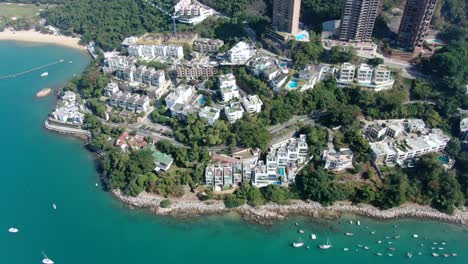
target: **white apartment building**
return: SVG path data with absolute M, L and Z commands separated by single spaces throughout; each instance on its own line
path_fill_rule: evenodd
M 128 52 L 129 56 L 139 58 L 148 59 L 153 59 L 159 57 L 166 58 L 183 59 L 184 55 L 183 51 L 183 47 L 178 45 L 130 45 L 128 48 Z
M 239 102 L 232 102 L 229 106 L 225 106 L 224 111 L 227 118 L 230 123 L 235 123 L 235 122 L 243 117 L 244 110 Z
M 145 65 L 142 65 L 138 67 L 133 74 L 133 78 L 134 82 L 142 83 L 143 78 L 143 74 L 146 72 L 147 68 Z
M 244 97 L 242 101 L 243 101 L 243 105 L 247 113 L 260 113 L 263 104 L 259 97 L 256 95 L 251 95 Z
M 260 187 L 270 184 L 279 184 L 282 182 L 294 182 L 296 174 L 309 159 L 308 150 L 308 146 L 306 142 L 306 135 L 300 135 L 299 138 L 292 138 L 274 145 L 272 145 L 266 159 L 266 164 L 260 161 L 257 164 L 254 170 L 253 181 L 253 185 Z
M 352 165 L 353 157 L 353 153 L 351 150 L 347 149 L 342 149 L 338 152 L 337 153 L 334 149 L 330 149 L 328 150 L 324 150 L 322 154 L 322 159 L 325 163 L 324 168 L 327 169 L 331 170 L 336 172 L 344 170 L 344 169 L 353 168 L 353 163 Z
M 166 105 L 169 109 L 173 107 L 177 104 L 181 104 L 182 105 L 186 104 L 191 97 L 195 94 L 195 89 L 193 86 L 187 85 L 180 85 L 172 92 L 165 98 L 165 101 Z
M 112 83 L 110 83 L 104 88 L 104 92 L 105 96 L 109 97 L 118 92 L 119 90 L 118 84 L 116 83 L 110 82 Z
M 165 86 L 166 85 L 166 81 L 165 74 L 164 70 L 158 70 L 154 72 L 154 73 L 151 77 L 151 86 L 158 88 L 161 88 Z
M 145 95 L 143 96 L 138 94 L 134 94 L 127 92 L 118 91 L 111 95 L 109 99 L 108 104 L 113 107 L 117 107 L 138 113 L 145 112 L 149 109 L 150 101 L 149 97 Z
M 181 63 L 176 64 L 175 69 L 177 78 L 182 79 L 196 79 L 214 77 L 218 72 L 218 62 L 209 61 L 208 59 L 196 59 L 198 60 L 185 61 Z
M 236 65 L 243 65 L 247 64 L 251 57 L 255 55 L 256 51 L 255 47 L 252 46 L 243 41 L 239 42 L 232 48 L 228 51 L 227 56 L 229 63 Z
M 111 73 L 116 71 L 118 70 L 122 70 L 134 64 L 134 60 L 125 56 L 112 56 L 114 57 L 105 58 L 104 63 L 103 71 L 107 73 Z
M 349 63 L 343 63 L 340 70 L 338 80 L 341 82 L 352 82 L 354 81 L 356 68 L 353 64 Z
M 218 76 L 218 84 L 220 89 L 223 102 L 228 102 L 233 99 L 238 98 L 240 98 L 240 95 L 238 87 L 236 83 L 235 75 L 231 74 L 224 74 L 226 75 L 222 75 Z
M 65 91 L 57 105 L 54 111 L 50 114 L 50 118 L 56 121 L 72 125 L 79 126 L 83 124 L 84 118 L 84 114 L 80 112 L 79 108 L 76 104 L 76 94 L 71 91 Z
M 198 52 L 205 53 L 214 53 L 218 52 L 220 48 L 224 45 L 224 41 L 217 39 L 200 38 L 196 40 L 195 40 L 193 44 L 193 50 Z
M 353 65 L 349 63 L 345 63 L 341 65 L 341 69 L 337 78 L 337 87 L 349 87 L 356 86 L 361 88 L 365 88 L 376 92 L 393 88 L 394 81 L 391 76 L 391 72 L 389 68 L 384 65 L 379 65 L 373 69 L 367 64 L 360 64 L 357 68 Z
M 373 69 L 368 65 L 363 63 L 359 65 L 359 66 L 357 69 L 356 79 L 358 83 L 369 84 L 372 82 L 373 73 Z
M 214 125 L 214 124 L 220 117 L 220 111 L 219 109 L 207 106 L 200 110 L 199 115 L 200 118 L 205 118 L 208 122 L 210 125 Z

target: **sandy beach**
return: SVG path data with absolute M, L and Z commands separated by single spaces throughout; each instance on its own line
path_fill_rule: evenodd
M 59 45 L 67 47 L 81 50 L 86 51 L 86 46 L 79 45 L 79 38 L 75 38 L 66 36 L 58 35 L 43 34 L 39 32 L 34 30 L 22 31 L 14 31 L 6 28 L 3 32 L 0 32 L 0 40 L 10 40 L 27 42 L 36 43 L 42 43 Z

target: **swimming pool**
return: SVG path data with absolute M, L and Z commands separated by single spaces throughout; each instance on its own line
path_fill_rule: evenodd
M 296 40 L 302 40 L 306 38 L 306 35 L 304 34 L 300 34 L 296 36 Z
M 202 107 L 206 104 L 207 100 L 206 97 L 202 96 L 204 97 L 202 97 L 199 99 L 199 103 L 200 107 Z
M 291 81 L 288 83 L 288 87 L 291 89 L 296 89 L 298 86 L 298 81 Z
M 426 39 L 425 41 L 429 44 L 441 44 L 443 43 L 442 40 L 438 39 Z
M 437 160 L 443 164 L 445 165 L 449 164 L 449 158 L 446 156 L 440 156 L 436 158 L 438 159 Z
M 279 168 L 279 174 L 280 176 L 284 176 L 285 174 L 285 169 L 283 168 Z

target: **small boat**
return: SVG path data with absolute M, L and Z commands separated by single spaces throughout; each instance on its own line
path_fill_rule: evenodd
M 389 244 L 390 244 L 394 243 L 391 241 L 386 242 Z
M 39 76 L 44 77 L 48 76 L 48 72 L 45 72 L 43 73 Z
M 310 249 L 310 246 L 305 247 L 308 249 Z
M 379 239 L 378 244 L 381 244 L 383 242 L 380 240 Z
M 401 237 L 399 236 L 395 236 L 394 239 L 399 239 Z
M 391 257 L 394 255 L 390 253 L 386 254 Z
M 407 255 L 408 258 L 412 258 L 413 254 L 410 252 L 408 252 Z
M 361 225 L 361 224 L 359 220 L 357 222 L 358 227 L 359 226 Z
M 438 257 L 440 255 L 436 253 L 432 253 L 433 258 L 434 257 Z
M 353 236 L 355 234 L 351 233 L 345 233 L 346 236 Z
M 42 253 L 44 257 L 44 259 L 42 261 L 43 264 L 54 264 L 54 262 L 49 258 L 47 256 L 43 251 Z
M 389 239 L 391 238 L 387 236 L 384 238 Z
M 295 225 L 298 226 L 300 225 L 296 222 Z M 97 183 L 96 184 L 97 186 Z
M 446 245 L 446 243 L 444 242 L 440 243 L 443 245 Z
M 57 208 L 56 204 L 52 204 L 53 209 L 56 210 Z
M 60 59 L 59 61 L 60 63 L 64 62 L 64 59 Z
M 444 248 L 442 247 L 437 248 L 440 250 L 444 250 Z
M 12 233 L 16 233 L 20 231 L 16 228 L 12 227 L 8 229 L 8 232 Z
M 393 251 L 397 250 L 396 249 L 396 248 L 391 247 L 389 248 L 388 249 L 388 250 Z
M 300 237 L 298 242 L 294 242 L 292 245 L 294 246 L 292 247 L 298 248 L 303 246 L 304 244 L 301 238 Z
M 349 251 L 349 248 L 345 248 L 342 250 L 346 251 Z
M 432 250 L 435 250 L 435 247 L 431 247 Z
M 455 257 L 458 256 L 458 255 L 459 254 L 455 253 L 450 254 Z
M 98 183 L 96 183 L 95 185 L 97 188 L 98 184 Z
M 437 242 L 433 242 L 433 245 L 437 245 L 438 243 Z
M 301 234 L 304 234 L 304 231 L 302 230 L 297 231 Z
M 422 255 L 422 252 L 418 252 L 418 255 Z
M 325 244 L 319 245 L 319 248 L 322 249 L 328 249 L 332 247 L 333 246 L 329 243 L 329 239 L 327 239 L 327 243 Z
M 363 246 L 359 244 L 357 246 L 360 248 L 364 247 Z
M 316 238 L 317 238 L 315 234 L 311 234 L 311 236 L 310 236 L 312 240 L 316 240 Z
M 424 247 L 424 244 L 420 244 L 421 247 Z
M 373 235 L 377 232 L 374 231 L 372 231 L 371 234 Z
M 413 234 L 413 238 L 418 238 L 418 235 L 417 234 Z
M 443 256 L 447 258 L 448 256 L 449 258 L 450 254 L 444 254 Z
M 74 62 L 73 61 L 69 61 L 70 64 Z
M 376 255 L 378 256 L 382 256 L 383 254 L 379 252 L 377 252 Z
M 367 246 L 365 246 L 364 249 L 368 250 L 371 249 Z
M 351 220 L 348 222 L 351 224 L 353 224 L 353 221 Z

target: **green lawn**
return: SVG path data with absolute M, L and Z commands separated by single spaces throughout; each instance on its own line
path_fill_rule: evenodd
M 34 5 L 30 4 L 16 4 L 0 3 L 0 17 L 7 18 L 17 17 L 18 18 L 32 18 L 36 17 L 36 14 L 40 12 L 40 8 Z

